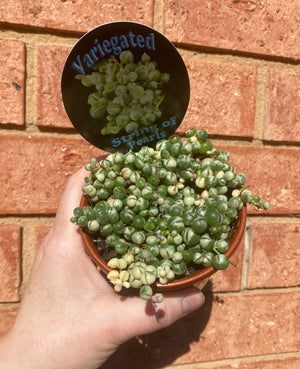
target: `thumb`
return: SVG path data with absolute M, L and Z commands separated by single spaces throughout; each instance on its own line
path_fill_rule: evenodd
M 122 316 L 127 318 L 118 323 L 119 329 L 118 336 L 119 344 L 124 342 L 136 336 L 150 333 L 169 326 L 176 321 L 202 306 L 205 301 L 204 295 L 196 287 L 190 287 L 180 291 L 165 293 L 163 302 L 162 302 L 154 306 L 151 301 L 145 301 L 138 297 L 132 297 L 128 298 L 124 301 L 120 300 L 115 306 L 118 311 L 122 311 Z

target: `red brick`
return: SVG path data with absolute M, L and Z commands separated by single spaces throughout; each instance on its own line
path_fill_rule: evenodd
M 14 302 L 19 301 L 19 288 L 21 280 L 21 230 L 19 226 L 14 224 L 5 224 L 0 226 L 0 302 Z
M 294 292 L 267 294 L 252 294 L 238 295 L 222 294 L 215 296 L 213 300 L 207 294 L 205 305 L 194 313 L 182 319 L 168 328 L 142 338 L 145 346 L 142 357 L 152 361 L 150 366 L 159 368 L 164 367 L 166 363 L 176 365 L 191 363 L 199 363 L 200 369 L 203 362 L 255 356 L 260 355 L 277 354 L 289 352 L 296 352 L 300 349 L 299 332 L 300 327 L 299 314 L 300 303 L 298 291 Z M 127 363 L 126 367 L 136 367 L 131 363 Z M 131 352 L 134 361 L 136 351 Z M 125 350 L 127 357 L 131 353 Z M 159 355 L 153 356 L 156 351 Z
M 52 214 L 56 212 L 57 205 L 64 188 L 65 183 L 69 176 L 87 163 L 93 157 L 99 155 L 104 152 L 96 148 L 89 144 L 83 139 L 75 139 L 48 137 L 7 136 L 0 136 L 0 167 L 2 171 L 0 182 L 2 190 L 0 196 L 0 214 L 24 214 L 28 213 L 41 214 Z
M 264 139 L 268 140 L 279 141 L 300 142 L 300 73 L 275 70 L 271 70 L 269 73 L 269 79 L 267 101 L 266 121 L 265 126 Z
M 44 127 L 74 128 L 67 115 L 64 107 L 61 95 L 61 78 L 62 70 L 70 49 L 66 47 L 46 46 L 45 45 L 38 48 L 38 87 L 37 126 Z
M 295 358 L 278 359 L 273 360 L 259 361 L 252 363 L 250 363 L 240 364 L 239 369 L 299 369 L 300 365 L 300 358 L 298 357 L 293 357 Z
M 278 56 L 296 59 L 300 59 L 300 28 L 299 19 L 300 3 L 296 0 L 287 2 L 283 0 L 265 1 L 245 1 L 241 0 L 229 1 L 167 0 L 165 4 L 165 25 L 164 34 L 174 42 L 199 46 L 274 56 Z
M 36 254 L 41 244 L 45 238 L 46 236 L 49 232 L 51 228 L 52 227 L 46 226 L 38 226 L 34 228 L 35 237 L 35 241 L 34 246 L 35 254 Z
M 107 22 L 123 20 L 135 21 L 151 25 L 153 20 L 153 0 L 146 0 L 141 3 L 128 0 L 121 1 L 107 0 L 98 0 L 96 4 L 94 0 L 77 1 L 75 0 L 48 1 L 50 0 L 31 0 L 30 2 L 22 0 L 1 2 L 0 9 L 0 17 L 1 21 L 16 24 L 27 25 L 46 28 L 85 32 L 99 25 Z
M 261 288 L 284 287 L 295 286 L 300 285 L 300 224 L 276 223 L 268 224 L 270 223 L 257 224 L 253 223 L 253 237 L 252 239 L 253 247 L 249 277 L 249 288 Z
M 197 341 L 191 342 L 190 347 L 190 351 L 178 358 L 174 363 L 177 364 L 243 357 L 300 350 L 299 336 L 300 325 L 298 320 L 299 302 L 299 297 L 297 293 L 283 293 L 281 294 L 272 294 L 236 296 L 231 296 L 221 295 L 218 300 L 214 301 L 211 307 L 208 305 L 200 310 L 198 319 L 204 319 L 209 314 L 209 320 L 201 334 L 201 338 Z M 189 323 L 197 325 L 197 320 Z M 171 350 L 176 350 L 175 343 Z M 285 319 L 288 315 L 289 320 Z M 285 301 L 289 301 L 288 305 Z
M 239 172 L 246 174 L 247 178 L 247 184 L 251 186 L 252 193 L 261 196 L 263 201 L 270 201 L 271 207 L 266 214 L 300 214 L 300 174 L 299 170 L 300 164 L 300 159 L 299 150 L 295 149 L 281 148 L 239 146 L 228 146 L 221 149 L 227 149 L 231 154 L 230 163 L 233 164 L 236 173 Z M 248 207 L 248 213 L 257 213 L 250 207 Z
M 12 40 L 0 40 L 0 59 L 2 60 L 1 67 L 1 77 L 0 114 L 0 125 L 5 124 L 24 125 L 24 94 L 25 62 L 25 47 L 24 42 Z
M 209 369 L 232 369 L 234 368 L 230 365 L 223 366 L 217 365 L 216 367 L 213 363 L 211 367 L 210 365 Z M 198 366 L 194 368 L 196 369 L 203 369 L 208 368 L 206 365 L 204 366 Z M 178 369 L 181 369 L 179 365 Z
M 0 337 L 1 337 L 10 329 L 14 322 L 17 311 L 12 309 L 10 310 L 0 310 Z
M 226 291 L 239 291 L 241 288 L 241 281 L 243 262 L 243 257 L 244 243 L 242 242 L 239 246 L 234 255 L 229 259 L 237 265 L 237 267 L 230 265 L 226 270 L 222 270 L 215 273 L 211 278 L 212 285 L 212 289 L 214 292 L 221 291 L 225 292 Z
M 191 89 L 190 101 L 186 116 L 179 129 L 184 132 L 191 126 L 208 130 L 209 134 L 230 136 L 249 137 L 253 137 L 257 78 L 257 69 L 255 68 L 236 65 L 207 62 L 202 62 L 198 60 L 189 59 L 185 60 L 189 73 Z

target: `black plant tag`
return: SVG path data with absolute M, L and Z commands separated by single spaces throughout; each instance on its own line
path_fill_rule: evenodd
M 190 91 L 189 79 L 186 67 L 179 53 L 173 44 L 163 35 L 152 28 L 138 23 L 121 21 L 104 24 L 88 32 L 75 44 L 67 58 L 63 71 L 61 84 L 63 101 L 67 113 L 72 123 L 79 133 L 88 141 L 97 147 L 109 152 L 134 150 L 135 151 L 146 145 L 154 148 L 157 141 L 168 137 L 173 134 L 183 119 L 189 103 Z

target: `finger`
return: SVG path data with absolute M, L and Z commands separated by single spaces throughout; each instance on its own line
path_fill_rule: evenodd
M 70 219 L 73 215 L 73 211 L 75 207 L 79 206 L 82 193 L 82 187 L 84 184 L 84 178 L 88 175 L 84 167 L 83 167 L 69 178 L 65 187 L 65 189 L 61 197 L 58 208 L 54 225 L 62 228 L 70 225 Z
M 73 212 L 74 208 L 79 206 L 82 195 L 82 188 L 84 184 L 84 178 L 90 175 L 90 172 L 85 169 L 85 167 L 83 167 L 71 176 L 67 182 L 66 186 L 60 201 L 57 213 L 57 223 L 69 224 L 69 219 L 73 216 Z M 104 154 L 96 158 L 98 163 L 108 155 Z
M 146 302 L 139 297 L 127 298 L 125 300 L 119 299 L 118 303 L 114 303 L 114 308 L 122 314 L 120 321 L 118 323 L 118 335 L 115 339 L 120 340 L 118 344 L 122 343 L 133 337 L 153 332 L 162 328 L 169 326 L 176 321 L 204 305 L 205 297 L 196 287 L 191 287 L 184 290 L 166 293 L 163 302 L 155 306 L 149 301 Z

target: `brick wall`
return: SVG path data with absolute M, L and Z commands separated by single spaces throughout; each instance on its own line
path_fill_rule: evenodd
M 7 0 L 0 3 L 0 58 L 1 62 L 0 125 L 0 336 L 10 327 L 15 317 L 37 248 L 52 224 L 58 202 L 67 178 L 93 156 L 101 152 L 83 140 L 72 127 L 64 110 L 60 94 L 60 75 L 67 53 L 82 34 L 101 23 L 118 20 L 133 20 L 152 26 L 174 42 L 184 59 L 189 71 L 191 86 L 191 100 L 185 119 L 179 129 L 179 134 L 192 126 L 207 129 L 215 144 L 229 149 L 232 154 L 232 162 L 239 171 L 247 173 L 252 189 L 271 201 L 272 207 L 266 215 L 249 210 L 245 240 L 232 260 L 240 265 L 216 274 L 206 287 L 207 303 L 202 309 L 165 330 L 128 342 L 105 364 L 105 368 L 117 368 L 242 369 L 295 369 L 299 367 L 300 329 L 299 322 L 300 246 L 300 92 L 300 4 L 298 0 L 247 1 L 241 0 L 146 0 L 142 2 L 105 0 L 53 0 Z

